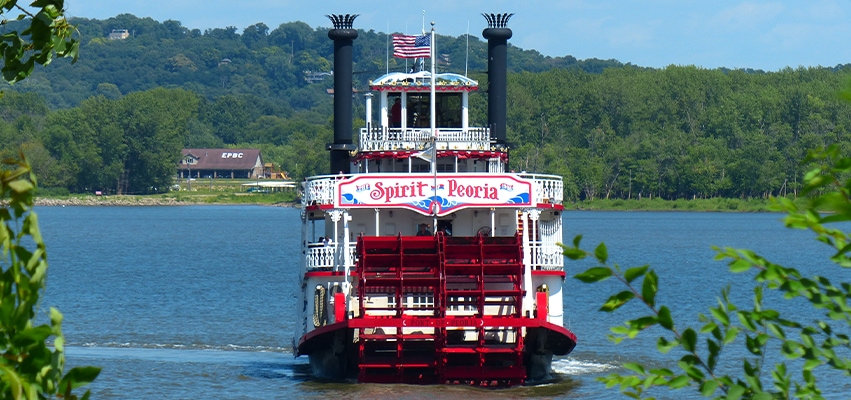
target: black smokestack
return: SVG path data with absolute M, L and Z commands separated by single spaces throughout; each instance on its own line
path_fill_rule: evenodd
M 351 164 L 349 152 L 355 149 L 352 138 L 353 111 L 352 96 L 353 54 L 353 42 L 358 36 L 357 31 L 352 27 L 354 21 L 358 14 L 334 14 L 325 16 L 332 21 L 334 29 L 329 30 L 328 37 L 334 41 L 334 142 L 329 146 L 330 154 L 330 173 L 335 174 L 340 172 L 349 173 Z
M 491 137 L 498 144 L 506 144 L 507 84 L 507 40 L 512 37 L 512 30 L 505 25 L 514 13 L 494 14 L 483 14 L 488 23 L 488 27 L 483 32 L 484 38 L 488 39 L 488 76 L 489 80 L 488 93 L 488 121 L 491 131 Z

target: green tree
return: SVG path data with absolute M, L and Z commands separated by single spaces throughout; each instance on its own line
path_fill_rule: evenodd
M 581 281 L 593 284 L 613 277 L 623 284 L 625 290 L 610 296 L 600 310 L 611 313 L 632 301 L 644 304 L 646 312 L 613 329 L 610 338 L 616 343 L 636 337 L 647 328 L 658 326 L 665 333 L 656 341 L 659 352 L 677 354 L 676 368 L 650 367 L 633 361 L 623 365 L 631 374 L 612 374 L 600 379 L 610 387 L 619 387 L 622 393 L 632 398 L 645 398 L 649 389 L 662 386 L 673 390 L 689 388 L 706 397 L 734 399 L 823 398 L 818 383 L 818 373 L 829 368 L 847 376 L 851 375 L 851 339 L 847 333 L 851 323 L 851 282 L 833 282 L 825 276 L 805 276 L 796 269 L 785 267 L 747 249 L 716 248 L 718 260 L 726 260 L 731 273 L 741 274 L 748 273 L 753 281 L 753 307 L 744 307 L 731 301 L 728 288 L 721 291 L 717 307 L 711 307 L 708 313 L 699 315 L 702 326 L 695 328 L 677 323 L 672 316 L 672 307 L 657 302 L 661 279 L 649 265 L 625 268 L 610 263 L 606 246 L 601 242 L 592 253 L 580 248 L 581 236 L 576 236 L 572 246 L 564 246 L 564 254 L 571 259 L 594 258 L 598 265 L 574 276 Z M 851 157 L 843 156 L 839 146 L 834 145 L 822 150 L 810 152 L 806 160 L 811 166 L 804 179 L 802 194 L 808 196 L 807 202 L 801 205 L 786 198 L 773 198 L 774 210 L 786 212 L 785 223 L 788 228 L 808 229 L 815 233 L 818 241 L 830 246 L 835 253 L 829 259 L 839 268 L 851 268 L 851 236 L 833 224 L 851 221 Z M 763 301 L 765 291 L 777 291 L 786 300 L 800 300 L 812 308 L 810 314 L 782 315 Z M 741 362 L 739 371 L 719 367 L 722 355 L 733 345 L 743 345 L 748 356 Z M 770 366 L 765 360 L 770 360 L 781 360 Z
M 146 193 L 167 191 L 172 180 L 189 125 L 189 121 L 197 117 L 199 99 L 193 93 L 180 89 L 159 89 L 130 94 L 121 99 L 119 122 L 127 148 L 123 164 L 122 191 L 128 193 Z
M 76 60 L 80 42 L 72 38 L 74 27 L 70 25 L 64 16 L 64 0 L 39 0 L 31 4 L 31 8 L 19 5 L 17 0 L 9 0 L 2 3 L 0 13 L 19 12 L 18 21 L 26 20 L 25 29 L 20 32 L 13 30 L 0 36 L 0 51 L 3 55 L 3 65 L 2 70 L 3 78 L 10 82 L 17 82 L 31 74 L 36 64 L 47 65 L 56 57 L 70 57 Z
M 37 180 L 21 152 L 18 159 L 5 159 L 0 170 L 0 241 L 2 248 L 0 286 L 0 350 L 4 354 L 0 360 L 0 392 L 3 398 L 22 399 L 38 399 L 57 396 L 67 399 L 77 399 L 72 390 L 93 381 L 101 371 L 98 367 L 75 367 L 63 375 L 65 364 L 65 341 L 61 328 L 62 314 L 53 307 L 50 311 L 50 324 L 35 326 L 34 321 L 40 297 L 45 287 L 47 268 L 47 252 L 38 227 L 37 216 L 32 209 Z M 31 74 L 36 64 L 47 65 L 56 57 L 68 57 L 76 60 L 79 43 L 71 37 L 74 29 L 64 17 L 63 0 L 37 0 L 28 8 L 18 5 L 17 0 L 9 0 L 0 5 L 0 13 L 21 12 L 18 20 L 25 28 L 21 31 L 10 29 L 0 36 L 0 53 L 3 59 L 2 75 L 5 80 L 12 83 L 22 80 Z M 41 143 L 24 146 L 32 155 L 49 160 L 45 165 L 52 163 L 54 159 L 45 152 Z M 91 393 L 87 391 L 82 398 L 87 400 Z M 52 350 L 46 343 L 52 338 Z
M 0 174 L 0 231 L 0 243 L 2 248 L 0 286 L 0 348 L 4 356 L 0 360 L 0 395 L 7 399 L 41 399 L 56 395 L 68 399 L 76 399 L 72 389 L 88 384 L 96 378 L 101 369 L 93 367 L 81 367 L 73 368 L 63 375 L 65 363 L 65 341 L 61 328 L 62 314 L 54 308 L 50 308 L 50 324 L 35 326 L 34 321 L 40 297 L 45 288 L 47 267 L 47 252 L 38 227 L 37 215 L 32 209 L 36 180 L 22 154 L 19 159 L 5 159 Z M 52 338 L 53 350 L 46 342 Z M 91 395 L 87 390 L 83 399 Z
M 98 176 L 104 169 L 100 146 L 97 144 L 97 140 L 106 136 L 100 136 L 90 125 L 86 119 L 83 109 L 61 110 L 51 114 L 46 121 L 46 127 L 41 133 L 41 140 L 54 158 L 58 160 L 63 172 L 65 173 L 62 185 L 75 192 L 80 192 L 98 188 L 105 188 L 101 184 Z M 86 102 L 85 104 L 104 98 L 100 97 Z
M 329 128 L 309 124 L 300 121 L 290 123 L 283 128 L 291 132 L 281 152 L 285 157 L 273 161 L 280 163 L 282 169 L 288 171 L 292 178 L 300 180 L 308 176 L 331 173 L 328 169 L 328 156 L 323 144 L 331 142 L 333 134 Z

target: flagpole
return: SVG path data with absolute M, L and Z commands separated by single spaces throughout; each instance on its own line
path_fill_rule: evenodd
M 437 134 L 436 131 L 436 105 L 435 101 L 436 97 L 436 89 L 435 85 L 436 81 L 435 72 L 435 59 L 436 53 L 434 21 L 430 24 L 432 25 L 430 43 L 431 47 L 430 51 L 431 65 L 431 79 L 430 94 L 431 98 L 430 105 L 430 123 L 432 131 L 432 136 L 436 139 Z
M 431 62 L 430 109 L 430 121 L 432 136 L 432 146 L 433 150 L 432 165 L 434 180 L 434 194 L 433 199 L 437 202 L 437 148 L 436 141 L 437 137 L 436 118 L 436 82 L 435 59 L 436 54 L 435 31 L 435 23 L 431 21 L 431 33 L 430 44 Z M 433 232 L 436 233 L 437 225 L 437 221 L 438 205 L 433 205 Z

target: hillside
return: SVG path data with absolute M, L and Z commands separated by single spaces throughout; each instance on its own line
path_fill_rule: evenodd
M 245 27 L 240 34 L 235 26 L 204 31 L 186 29 L 180 22 L 171 20 L 161 22 L 126 14 L 105 20 L 76 18 L 70 21 L 78 27 L 82 44 L 79 61 L 73 67 L 68 60 L 57 60 L 46 69 L 42 67 L 29 79 L 16 86 L 15 90 L 37 93 L 46 99 L 52 109 L 76 107 L 85 99 L 98 94 L 111 98 L 156 87 L 185 88 L 210 99 L 223 95 L 250 95 L 273 101 L 283 107 L 295 110 L 313 108 L 331 85 L 330 75 L 333 61 L 333 44 L 327 37 L 327 28 L 312 28 L 301 22 L 285 23 L 273 29 L 261 23 Z M 390 57 L 387 66 L 388 33 L 360 29 L 354 55 L 357 89 L 365 89 L 369 79 L 379 76 L 386 70 L 405 70 L 405 61 Z M 483 72 L 486 68 L 486 43 L 476 36 L 451 37 L 438 35 L 441 69 L 455 72 L 474 71 Z M 622 65 L 615 61 L 588 60 L 580 61 L 570 57 L 550 58 L 533 51 L 511 47 L 509 56 L 512 71 L 538 72 L 554 68 L 575 68 L 598 73 L 607 67 Z M 112 30 L 126 30 L 129 36 L 121 40 L 109 40 Z M 15 29 L 14 24 L 9 24 L 6 29 Z
M 329 159 L 324 146 L 331 141 L 332 97 L 328 95 L 332 47 L 325 28 L 314 29 L 295 21 L 271 30 L 262 23 L 245 28 L 240 35 L 234 27 L 201 31 L 184 29 L 178 21 L 159 22 L 123 14 L 105 21 L 76 19 L 83 42 L 80 61 L 73 65 L 61 59 L 13 87 L 7 87 L 0 101 L 0 157 L 23 149 L 33 163 L 41 185 L 67 191 L 142 194 L 170 187 L 181 148 L 261 148 L 265 162 L 274 163 L 297 179 L 327 172 Z M 509 46 L 508 133 L 512 169 L 564 175 L 566 200 L 657 198 L 670 199 L 713 198 L 756 198 L 797 193 L 807 167 L 800 164 L 809 149 L 835 143 L 851 151 L 851 106 L 850 99 L 851 66 L 788 69 L 770 72 L 671 66 L 663 69 L 641 68 L 613 61 L 542 57 L 538 52 Z M 356 90 L 366 91 L 367 81 L 386 71 L 387 34 L 362 30 L 354 48 Z M 487 77 L 484 73 L 486 42 L 469 36 L 469 70 L 481 87 L 470 99 L 470 125 L 481 126 L 486 122 Z M 463 73 L 468 39 L 438 36 L 443 69 Z M 364 103 L 355 100 L 353 131 L 364 125 Z M 114 29 L 126 30 L 128 37 L 120 41 L 107 38 Z M 404 60 L 390 58 L 391 70 L 402 68 Z

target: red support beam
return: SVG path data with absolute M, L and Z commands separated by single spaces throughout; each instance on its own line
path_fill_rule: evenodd
M 547 321 L 548 317 L 548 292 L 536 292 L 537 319 L 544 321 Z
M 336 322 L 341 322 L 347 319 L 347 312 L 346 297 L 345 293 L 339 292 L 334 294 L 334 317 Z

